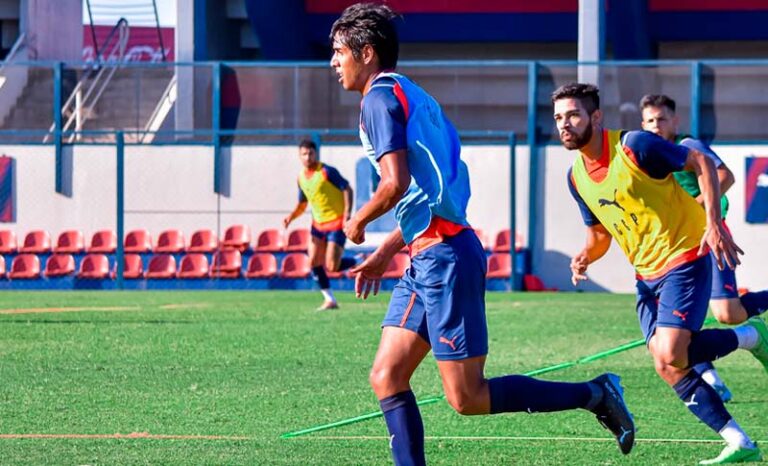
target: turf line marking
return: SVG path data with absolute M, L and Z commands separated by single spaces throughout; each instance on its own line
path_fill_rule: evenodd
M 115 306 L 111 307 L 97 306 L 93 306 L 89 307 L 60 307 L 38 308 L 5 309 L 0 309 L 0 314 L 22 314 L 45 313 L 79 312 L 94 311 L 134 311 L 142 309 L 138 306 Z
M 586 442 L 615 442 L 615 438 L 589 437 L 571 437 L 549 436 L 425 436 L 425 440 L 454 440 L 477 441 L 560 441 L 567 442 L 571 441 Z M 721 444 L 725 441 L 721 439 L 692 439 L 688 438 L 684 439 L 666 438 L 635 438 L 635 442 L 646 443 L 680 443 Z M 321 440 L 389 440 L 389 436 L 324 436 L 311 436 L 304 438 L 308 440 L 312 439 Z M 758 443 L 763 443 L 768 441 L 768 440 L 757 440 Z
M 164 310 L 185 309 L 194 309 L 209 308 L 214 306 L 210 303 L 176 303 L 172 304 L 167 304 L 159 306 L 159 308 Z
M 129 434 L 123 434 L 119 433 L 111 434 L 0 434 L 0 439 L 138 439 L 161 440 L 252 440 L 256 437 L 239 436 L 201 435 L 175 435 L 153 434 L 146 432 L 134 432 Z
M 565 369 L 576 365 L 589 363 L 593 361 L 611 356 L 645 344 L 645 339 L 639 339 L 634 341 L 568 362 L 565 362 L 529 371 L 521 374 L 527 376 L 533 376 Z M 382 417 L 384 413 L 380 410 L 351 418 L 307 428 L 282 434 L 280 438 L 286 439 L 305 435 L 311 433 L 330 429 L 364 421 L 370 419 Z M 418 406 L 434 403 L 445 399 L 445 395 L 442 395 L 417 401 Z M 703 325 L 711 324 L 715 322 L 715 318 L 707 318 Z

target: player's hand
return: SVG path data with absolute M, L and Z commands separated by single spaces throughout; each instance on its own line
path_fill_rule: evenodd
M 356 244 L 362 244 L 365 240 L 365 235 L 364 226 L 359 224 L 353 216 L 343 224 L 343 230 L 347 238 L 351 241 Z
M 364 261 L 350 269 L 349 273 L 355 275 L 355 289 L 356 297 L 366 299 L 372 290 L 373 295 L 377 295 L 380 288 L 381 279 L 391 259 L 375 252 L 367 257 Z
M 706 247 L 709 246 L 715 258 L 719 270 L 724 270 L 726 264 L 730 269 L 734 269 L 740 262 L 739 256 L 744 254 L 743 250 L 736 244 L 728 230 L 723 226 L 722 221 L 716 225 L 708 225 L 700 243 L 698 254 L 700 256 L 706 254 Z
M 586 271 L 588 267 L 589 262 L 586 254 L 582 253 L 572 258 L 570 265 L 570 267 L 572 274 L 571 280 L 573 285 L 577 286 L 580 281 L 584 281 L 588 279 L 586 275 Z
M 283 223 L 284 228 L 287 228 L 292 221 L 292 219 L 290 215 L 284 218 L 282 223 Z

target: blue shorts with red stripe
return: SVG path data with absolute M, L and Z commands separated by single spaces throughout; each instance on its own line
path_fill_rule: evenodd
M 347 239 L 343 231 L 343 229 L 339 229 L 330 231 L 321 231 L 315 228 L 314 224 L 310 230 L 313 237 L 330 242 L 336 243 L 343 248 Z
M 647 343 L 654 334 L 657 327 L 667 327 L 687 329 L 693 332 L 700 330 L 706 317 L 712 284 L 711 261 L 706 255 L 695 260 L 681 265 L 673 269 L 661 277 L 653 280 L 638 280 L 636 284 L 637 288 L 637 311 L 639 322 Z
M 729 268 L 726 263 L 723 270 L 718 269 L 716 260 L 714 254 L 710 252 L 711 263 L 713 279 L 712 278 L 711 299 L 725 299 L 738 298 L 739 296 L 735 273 L 735 270 Z
M 410 267 L 396 285 L 382 327 L 387 326 L 401 327 L 417 333 L 431 345 L 434 356 L 439 360 L 457 360 L 486 355 L 488 351 L 488 340 L 485 313 L 485 276 L 487 268 L 485 251 L 472 229 L 465 229 L 455 236 L 447 237 L 443 241 L 422 251 L 412 258 Z

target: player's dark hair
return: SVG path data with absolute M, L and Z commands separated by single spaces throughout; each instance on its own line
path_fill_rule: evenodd
M 676 104 L 673 99 L 666 95 L 661 95 L 647 94 L 641 98 L 640 103 L 640 108 L 641 110 L 647 107 L 655 107 L 659 108 L 664 107 L 668 108 L 674 114 L 676 110 Z
M 598 87 L 592 84 L 578 83 L 573 82 L 561 86 L 553 92 L 551 97 L 552 103 L 562 99 L 569 98 L 578 99 L 590 115 L 596 110 L 600 108 L 599 91 Z
M 355 59 L 360 59 L 364 45 L 370 45 L 378 55 L 381 69 L 392 69 L 396 67 L 399 53 L 399 42 L 394 20 L 398 15 L 386 5 L 367 3 L 360 3 L 347 7 L 333 25 L 329 37 L 331 41 L 337 40 L 350 49 Z
M 317 151 L 317 146 L 315 142 L 309 139 L 303 139 L 299 144 L 299 148 L 304 148 L 311 149 Z

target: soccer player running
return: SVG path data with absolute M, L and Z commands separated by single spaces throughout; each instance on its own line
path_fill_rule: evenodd
M 724 225 L 729 203 L 725 193 L 734 183 L 734 174 L 707 144 L 690 136 L 677 133 L 679 120 L 676 114 L 676 102 L 667 95 L 645 95 L 640 101 L 643 129 L 654 133 L 669 141 L 700 151 L 711 158 L 715 165 L 721 196 L 720 204 Z M 749 292 L 739 296 L 735 273 L 733 269 L 726 267 L 722 269 L 716 268 L 716 258 L 710 253 L 713 266 L 713 275 L 711 295 L 709 304 L 718 322 L 732 325 L 742 323 L 752 317 L 762 314 L 768 307 L 768 290 L 757 292 Z M 725 403 L 730 400 L 732 395 L 710 362 L 705 362 L 694 367 L 706 382 L 713 386 Z M 703 198 L 696 174 L 690 171 L 678 171 L 673 174 L 683 189 L 696 199 L 699 204 L 703 206 Z
M 316 310 L 337 309 L 339 306 L 331 289 L 326 270 L 335 271 L 346 270 L 357 262 L 351 258 L 342 258 L 346 237 L 342 229 L 343 224 L 351 215 L 353 192 L 347 180 L 334 168 L 319 161 L 316 143 L 310 140 L 302 140 L 299 145 L 299 158 L 304 168 L 298 177 L 298 202 L 293 211 L 283 219 L 283 224 L 286 229 L 293 220 L 301 215 L 310 204 L 312 214 L 311 239 L 309 254 L 312 267 L 312 276 L 319 286 L 325 302 Z
M 732 329 L 701 329 L 706 315 L 712 276 L 708 250 L 712 250 L 718 268 L 735 267 L 740 251 L 721 221 L 718 184 L 713 161 L 700 151 L 671 143 L 649 132 L 603 129 L 597 86 L 572 82 L 559 88 L 552 94 L 555 120 L 561 142 L 566 149 L 580 151 L 566 179 L 570 190 L 578 204 L 587 229 L 586 247 L 571 260 L 572 282 L 585 281 L 588 265 L 603 257 L 614 238 L 634 266 L 637 277 L 637 314 L 658 374 L 672 389 L 698 419 L 721 435 L 727 444 L 719 456 L 700 464 L 715 464 L 760 460 L 761 452 L 727 411 L 718 394 L 691 367 L 726 355 L 739 348 L 748 349 L 768 370 L 768 329 L 761 317 L 753 317 L 743 326 Z M 683 190 L 671 174 L 681 170 L 694 171 L 698 177 L 705 209 Z
M 623 453 L 629 453 L 634 441 L 634 423 L 624 403 L 618 376 L 606 373 L 591 381 L 579 383 L 550 382 L 514 374 L 488 380 L 483 374 L 488 346 L 484 299 L 485 291 L 486 256 L 481 244 L 465 218 L 470 191 L 467 167 L 461 159 L 458 134 L 435 99 L 406 77 L 394 72 L 398 57 L 398 43 L 392 10 L 383 5 L 359 4 L 348 7 L 332 27 L 333 56 L 331 64 L 343 89 L 362 93 L 360 135 L 366 154 L 382 178 L 374 194 L 345 224 L 344 231 L 353 243 L 363 242 L 366 225 L 394 207 L 398 226 L 371 255 L 350 271 L 356 274 L 355 293 L 363 299 L 378 292 L 381 277 L 394 254 L 408 244 L 412 265 L 396 285 L 382 327 L 380 343 L 369 378 L 382 410 L 389 433 L 392 456 L 396 465 L 425 465 L 423 423 L 409 379 L 431 349 L 436 359 L 448 403 L 461 415 L 476 415 L 509 412 L 547 412 L 583 408 L 592 412 L 614 434 Z

